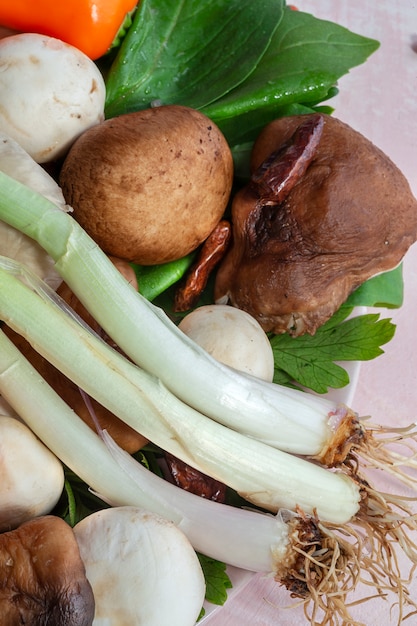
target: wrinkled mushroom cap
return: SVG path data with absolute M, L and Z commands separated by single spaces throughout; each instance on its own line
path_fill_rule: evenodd
M 356 288 L 370 277 L 393 268 L 399 264 L 410 245 L 417 239 L 417 203 L 404 176 L 388 157 L 363 136 L 336 118 L 323 115 L 324 124 L 318 146 L 302 178 L 291 185 L 284 199 L 277 203 L 262 203 L 261 191 L 251 184 L 237 194 L 232 209 L 233 231 L 233 246 L 219 268 L 215 289 L 215 301 L 226 301 L 252 314 L 266 331 L 299 335 L 307 332 L 311 334 L 330 317 Z M 294 133 L 309 116 L 295 116 L 275 120 L 263 130 L 253 148 L 252 165 L 254 172 L 275 151 L 291 139 Z
M 85 575 L 85 570 L 74 534 L 70 526 L 60 518 L 52 516 L 45 516 L 24 523 L 17 529 L 0 535 L 0 609 L 1 623 L 8 626 L 19 626 L 26 624 L 33 626 L 42 626 L 49 624 L 56 626 L 90 626 L 93 622 L 95 607 L 92 589 Z

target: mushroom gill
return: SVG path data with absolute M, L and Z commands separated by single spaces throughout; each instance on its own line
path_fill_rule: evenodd
M 217 302 L 227 302 L 245 310 L 256 318 L 266 332 L 287 333 L 296 336 L 306 333 L 313 334 L 341 305 L 355 289 L 372 276 L 392 269 L 400 263 L 407 250 L 417 240 L 417 203 L 403 174 L 385 154 L 362 135 L 336 118 L 318 113 L 277 119 L 264 128 L 254 145 L 252 155 L 252 175 L 248 184 L 235 195 L 232 208 L 233 241 L 217 272 L 214 297 Z

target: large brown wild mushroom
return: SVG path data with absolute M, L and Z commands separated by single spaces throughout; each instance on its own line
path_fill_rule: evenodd
M 253 174 L 250 183 L 236 195 L 232 209 L 233 245 L 218 269 L 215 288 L 215 301 L 228 302 L 251 313 L 266 331 L 296 335 L 315 332 L 340 306 L 354 289 L 370 277 L 393 268 L 399 264 L 410 245 L 417 239 L 417 203 L 404 176 L 386 155 L 363 136 L 337 119 L 326 115 L 313 114 L 277 119 L 264 129 L 255 143 L 252 155 Z
M 85 570 L 74 533 L 70 526 L 60 518 L 51 515 L 34 519 L 21 525 L 18 529 L 0 534 L 0 608 L 1 624 L 9 626 L 19 626 L 26 624 L 33 626 L 90 626 L 93 622 L 95 607 L 93 592 L 85 574 Z

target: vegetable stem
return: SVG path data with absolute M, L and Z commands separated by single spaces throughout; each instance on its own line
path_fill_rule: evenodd
M 306 614 L 310 609 L 312 622 L 320 617 L 322 626 L 334 626 L 339 617 L 346 623 L 357 626 L 348 613 L 345 602 L 347 594 L 354 590 L 360 578 L 370 578 L 366 582 L 380 594 L 387 586 L 387 579 L 397 595 L 400 603 L 411 602 L 400 575 L 393 566 L 392 550 L 389 545 L 383 551 L 371 533 L 364 538 L 352 529 L 343 526 L 341 537 L 337 530 L 305 515 L 282 511 L 276 516 L 233 507 L 202 498 L 179 488 L 152 473 L 119 448 L 104 431 L 102 440 L 81 420 L 43 379 L 0 329 L 0 392 L 44 444 L 96 492 L 106 502 L 112 505 L 126 505 L 142 507 L 177 524 L 197 551 L 240 568 L 273 574 L 276 580 L 304 602 Z
M 142 297 L 118 272 L 103 252 L 70 215 L 60 212 L 47 200 L 0 172 L 0 218 L 38 242 L 55 261 L 56 269 L 94 318 L 122 350 L 137 364 L 160 378 L 169 389 L 186 403 L 220 423 L 288 452 L 319 457 L 328 446 L 337 426 L 346 417 L 344 424 L 353 422 L 346 445 L 341 448 L 346 456 L 357 438 L 358 422 L 352 411 L 325 398 L 305 394 L 301 391 L 265 382 L 236 371 L 217 361 L 179 330 L 163 311 Z
M 337 523 L 347 522 L 358 512 L 361 493 L 355 480 L 341 472 L 336 473 L 236 432 L 211 420 L 183 402 L 171 393 L 158 378 L 133 364 L 45 297 L 47 292 L 37 293 L 16 278 L 21 266 L 8 260 L 4 264 L 11 266 L 12 272 L 0 267 L 0 316 L 11 328 L 25 337 L 39 353 L 67 376 L 82 389 L 149 440 L 197 469 L 230 486 L 252 503 L 274 512 L 283 507 L 291 509 L 299 507 L 307 513 L 316 512 L 321 519 Z
M 273 555 L 279 553 L 278 545 L 287 538 L 287 529 L 274 516 L 232 507 L 201 498 L 179 488 L 157 476 L 139 464 L 135 464 L 135 471 L 141 474 L 140 482 L 130 476 L 131 470 L 126 471 L 112 455 L 105 443 L 82 421 L 41 377 L 4 333 L 0 329 L 0 392 L 39 438 L 72 470 L 106 501 L 114 505 L 135 505 L 144 507 L 176 523 L 190 538 L 195 548 L 201 552 L 239 567 L 255 571 L 274 572 Z M 119 458 L 129 459 L 128 464 L 134 463 L 132 457 L 120 451 Z

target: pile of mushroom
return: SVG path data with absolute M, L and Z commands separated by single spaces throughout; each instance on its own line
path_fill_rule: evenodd
M 354 289 L 370 277 L 396 266 L 417 237 L 417 204 L 404 177 L 389 158 L 358 133 L 334 117 L 315 114 L 278 119 L 267 126 L 253 145 L 251 181 L 234 195 L 230 224 L 225 219 L 233 183 L 233 156 L 221 131 L 204 114 L 184 106 L 159 106 L 103 121 L 104 85 L 98 69 L 61 42 L 40 36 L 25 36 L 26 48 L 15 50 L 22 37 L 16 36 L 0 46 L 0 159 L 0 169 L 53 200 L 58 210 L 73 210 L 74 217 L 112 259 L 135 289 L 139 288 L 130 262 L 146 265 L 164 264 L 201 249 L 191 279 L 200 285 L 196 292 L 189 281 L 176 300 L 193 308 L 208 276 L 228 247 L 215 275 L 215 304 L 198 308 L 183 319 L 179 328 L 220 362 L 270 382 L 274 376 L 274 359 L 267 333 L 312 334 L 336 311 Z M 50 514 L 62 493 L 64 478 L 62 463 L 17 419 L 0 415 L 0 448 L 3 470 L 0 492 L 0 614 L 7 625 L 52 623 L 61 626 L 97 626 L 121 622 L 194 626 L 204 601 L 205 584 L 198 558 L 185 536 L 174 525 L 135 507 L 110 508 L 83 519 L 73 530 L 62 520 Z M 54 368 L 23 337 L 4 327 L 6 333 L 59 395 L 93 428 L 105 429 L 126 452 L 135 453 L 147 440 L 91 398 L 87 400 L 78 387 Z M 51 259 L 33 241 L 0 223 L 0 254 L 21 259 L 43 278 L 99 334 L 101 329 L 56 272 Z M 63 133 L 59 109 L 45 115 L 51 104 L 39 101 L 40 114 L 26 90 L 22 101 L 19 83 L 30 59 L 38 63 L 26 84 L 38 93 L 39 79 L 48 80 L 48 93 L 68 84 L 65 68 L 74 69 L 73 102 L 61 97 L 69 123 Z M 62 188 L 37 164 L 65 156 L 59 177 Z M 27 105 L 47 126 L 37 134 L 41 141 L 26 140 L 34 121 L 25 114 Z M 10 68 L 10 57 L 21 59 L 18 83 Z M 170 456 L 166 457 L 173 474 L 188 471 Z M 84 97 L 82 115 L 76 106 L 79 91 Z M 59 72 L 50 73 L 50 60 Z

